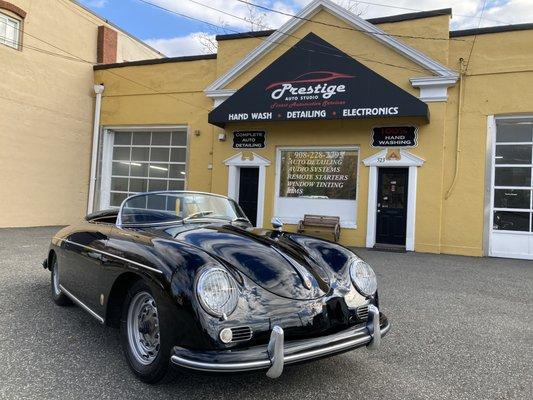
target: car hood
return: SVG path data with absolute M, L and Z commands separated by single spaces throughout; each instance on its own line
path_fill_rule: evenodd
M 302 300 L 315 299 L 326 295 L 330 289 L 331 273 L 322 265 L 316 263 L 300 245 L 289 240 L 277 240 L 257 232 L 247 230 L 231 225 L 203 225 L 191 229 L 175 228 L 164 229 L 166 234 L 172 236 L 175 240 L 193 245 L 200 248 L 221 261 L 232 266 L 263 288 L 277 295 L 287 298 Z

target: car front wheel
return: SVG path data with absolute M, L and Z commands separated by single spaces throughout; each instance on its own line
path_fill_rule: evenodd
M 165 377 L 169 370 L 172 337 L 166 329 L 165 315 L 162 315 L 158 307 L 156 299 L 148 285 L 142 281 L 137 281 L 130 289 L 123 306 L 121 322 L 121 339 L 129 366 L 139 379 L 147 383 L 156 383 Z
M 66 306 L 72 304 L 71 300 L 62 292 L 60 287 L 59 272 L 59 268 L 57 258 L 54 253 L 51 260 L 51 292 L 52 298 L 55 303 L 60 306 Z

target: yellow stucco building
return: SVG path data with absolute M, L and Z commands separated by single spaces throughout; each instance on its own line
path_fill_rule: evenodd
M 0 227 L 33 226 L 68 224 L 87 211 L 94 110 L 93 64 L 105 62 L 118 62 L 163 57 L 159 52 L 71 0 L 1 0 L 0 6 Z
M 280 218 L 291 231 L 307 213 L 340 217 L 340 243 L 350 246 L 404 248 L 409 251 L 470 255 L 533 258 L 532 214 L 533 94 L 528 88 L 533 84 L 533 25 L 519 25 L 450 32 L 451 9 L 365 20 L 326 0 L 315 0 L 278 30 L 218 36 L 218 54 L 104 64 L 94 67 L 94 82 L 103 92 L 97 96 L 93 162 L 94 173 L 88 181 L 86 163 L 82 172 L 69 170 L 76 163 L 63 163 L 68 172 L 54 177 L 58 182 L 75 181 L 82 186 L 61 196 L 91 198 L 88 211 L 116 206 L 130 194 L 150 190 L 185 189 L 220 193 L 236 198 L 255 225 L 269 227 L 272 217 Z M 84 143 L 66 143 L 57 137 L 58 144 L 75 150 L 85 163 L 91 159 L 84 154 L 90 146 L 86 137 Z

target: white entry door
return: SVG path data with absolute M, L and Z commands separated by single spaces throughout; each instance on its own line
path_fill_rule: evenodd
M 533 118 L 497 118 L 491 129 L 492 141 L 492 165 L 490 235 L 489 255 L 501 257 L 533 259 Z

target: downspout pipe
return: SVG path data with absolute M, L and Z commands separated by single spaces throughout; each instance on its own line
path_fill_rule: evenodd
M 455 165 L 453 178 L 452 182 L 445 195 L 445 200 L 449 199 L 453 192 L 458 179 L 460 163 L 461 143 L 460 144 L 461 135 L 461 115 L 463 103 L 463 88 L 464 84 L 463 80 L 464 72 L 464 59 L 460 57 L 459 63 L 460 63 L 459 86 L 458 110 L 457 115 L 456 141 L 455 158 Z
M 98 85 L 94 85 L 94 89 L 96 96 L 94 116 L 93 137 L 92 144 L 91 167 L 90 173 L 89 192 L 87 210 L 88 214 L 94 212 L 94 204 L 96 181 L 97 164 L 99 143 L 100 121 L 102 94 L 104 91 L 104 87 L 103 83 Z

